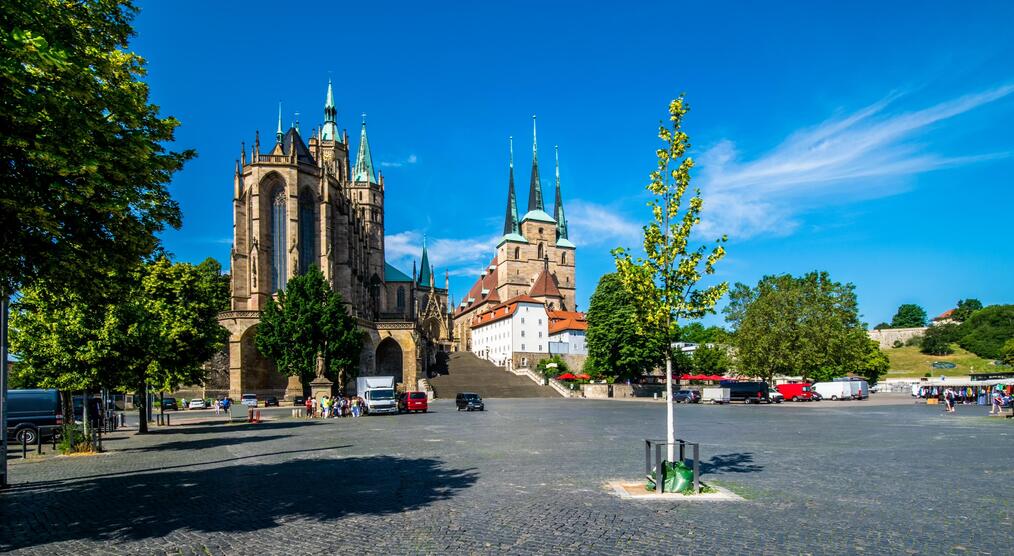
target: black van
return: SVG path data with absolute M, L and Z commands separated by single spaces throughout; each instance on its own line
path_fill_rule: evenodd
M 763 381 L 746 382 L 734 381 L 721 381 L 720 387 L 730 389 L 730 401 L 742 401 L 745 403 L 762 403 L 760 402 L 772 403 L 769 394 L 769 384 Z
M 45 427 L 58 426 L 63 424 L 63 417 L 60 405 L 60 397 L 57 389 L 25 389 L 23 390 L 9 390 L 7 394 L 8 436 L 14 438 L 19 444 L 23 440 L 30 444 L 34 444 L 40 433 L 45 437 L 50 436 L 54 429 L 40 428 Z

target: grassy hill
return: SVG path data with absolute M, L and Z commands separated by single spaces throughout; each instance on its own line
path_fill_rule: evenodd
M 890 360 L 890 370 L 885 378 L 904 378 L 921 377 L 928 372 L 934 377 L 945 376 L 964 376 L 972 372 L 980 372 L 995 369 L 990 360 L 983 359 L 971 353 L 956 346 L 953 354 L 945 356 L 932 356 L 921 353 L 916 345 L 897 348 L 888 348 L 884 350 Z M 934 369 L 931 364 L 938 361 L 945 361 L 953 363 L 957 366 L 952 369 Z

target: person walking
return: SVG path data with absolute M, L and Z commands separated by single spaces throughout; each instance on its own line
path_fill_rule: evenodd
M 321 414 L 322 418 L 327 419 L 329 416 L 330 404 L 330 400 L 328 396 L 324 395 L 321 400 Z
M 1001 407 L 1002 401 L 1002 396 L 1000 388 L 994 387 L 990 395 L 991 399 L 991 408 L 990 415 L 1001 415 L 1002 413 Z
M 315 398 L 311 398 L 311 417 L 316 418 L 318 414 L 318 400 Z
M 215 403 L 215 415 L 220 417 L 221 413 L 221 400 L 216 400 Z
M 955 402 L 956 394 L 952 388 L 948 388 L 944 391 L 945 407 L 945 412 L 955 412 L 954 406 Z
M 312 405 L 313 401 L 311 397 L 307 397 L 305 401 L 306 417 L 308 418 L 312 417 L 313 413 Z

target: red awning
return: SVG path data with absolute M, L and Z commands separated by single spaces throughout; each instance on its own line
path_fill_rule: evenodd
M 556 377 L 558 381 L 559 380 L 569 381 L 570 380 L 576 380 L 579 378 L 578 377 L 571 373 L 565 373 Z

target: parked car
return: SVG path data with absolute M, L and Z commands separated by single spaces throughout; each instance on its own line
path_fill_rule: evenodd
M 258 398 L 256 394 L 243 394 L 240 403 L 245 406 L 252 407 L 258 407 Z
M 810 388 L 810 385 L 805 383 L 793 383 L 789 384 L 781 384 L 776 386 L 777 391 L 781 393 L 785 399 L 788 399 L 794 402 L 809 401 L 812 399 L 813 395 Z
M 745 403 L 760 403 L 762 402 L 771 403 L 770 390 L 768 383 L 761 381 L 752 382 L 746 381 L 722 381 L 720 384 L 721 387 L 730 389 L 730 401 L 734 401 L 739 400 Z
M 398 401 L 398 406 L 399 412 L 408 412 L 417 411 L 428 412 L 428 398 L 425 392 L 419 391 L 411 391 L 399 394 Z
M 179 407 L 176 399 L 171 397 L 167 397 L 162 399 L 162 410 L 165 411 L 171 410 L 178 411 Z
M 276 396 L 268 396 L 265 401 L 265 407 L 277 407 L 279 406 L 279 402 Z
M 480 411 L 484 411 L 484 404 L 482 398 L 476 393 L 465 392 L 463 393 L 458 393 L 456 397 L 456 406 L 458 411 L 464 410 L 469 411 L 477 410 Z
M 680 390 L 673 394 L 673 401 L 676 403 L 699 403 L 701 400 L 701 394 L 695 390 Z
M 194 398 L 196 399 L 191 400 L 188 407 L 189 410 L 206 409 L 207 407 L 204 400 L 199 398 Z
M 823 398 L 820 393 L 816 392 L 816 391 L 811 389 L 811 401 L 821 401 Z
M 769 400 L 774 403 L 778 404 L 783 402 L 785 398 L 783 394 L 776 389 L 769 389 Z
M 50 428 L 63 425 L 63 416 L 60 404 L 60 393 L 55 389 L 27 389 L 21 390 L 16 389 L 7 391 L 7 396 L 8 438 L 12 438 L 19 443 L 23 441 L 29 444 L 34 444 L 40 436 L 45 438 L 55 434 L 58 429 Z
M 303 396 L 295 396 L 293 399 L 293 405 L 296 406 L 304 406 L 305 404 L 306 398 Z

